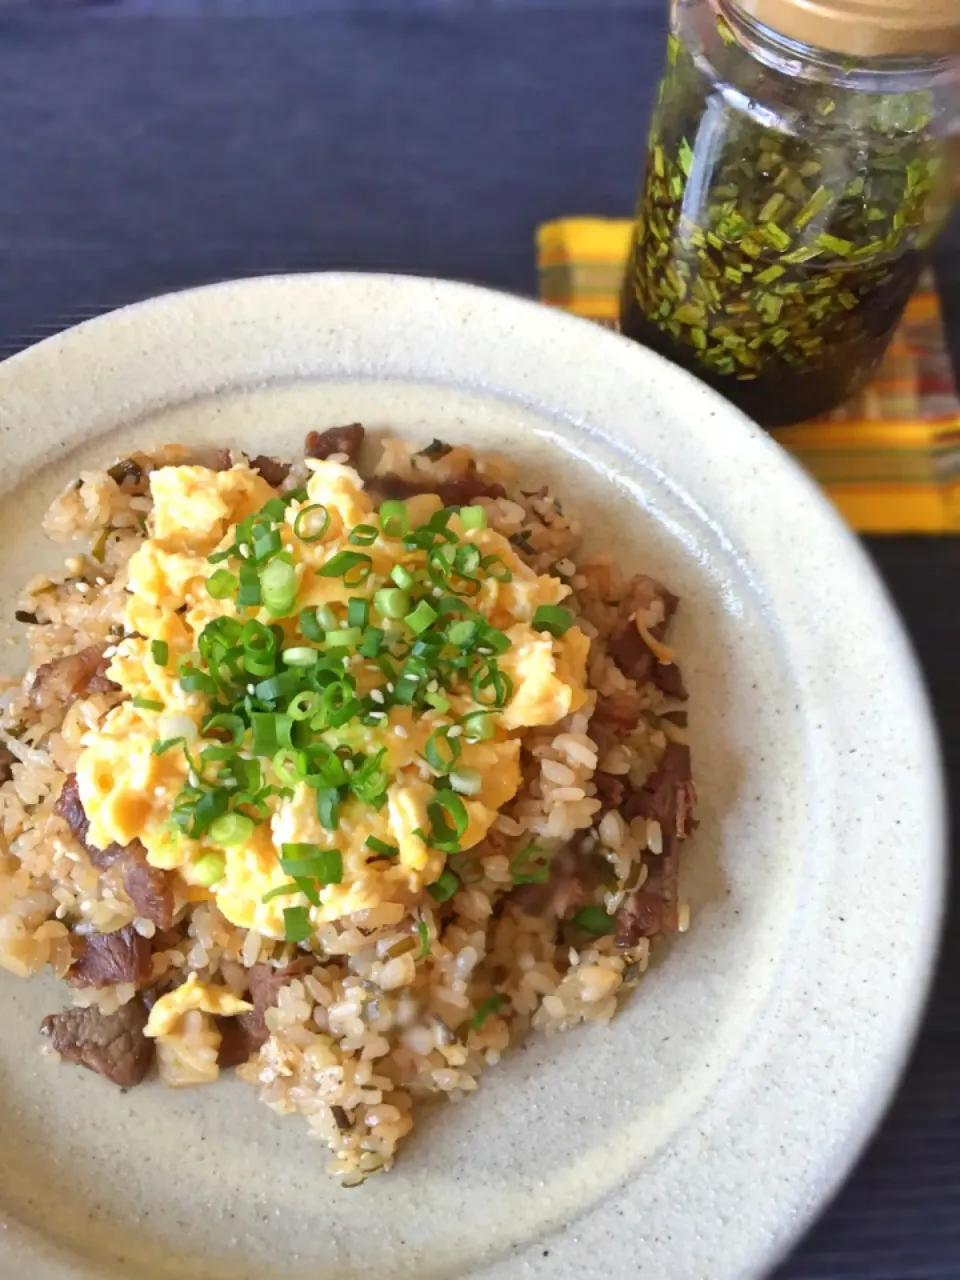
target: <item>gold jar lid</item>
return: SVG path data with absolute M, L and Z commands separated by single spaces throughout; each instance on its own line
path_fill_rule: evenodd
M 764 25 L 789 38 L 817 48 L 855 57 L 930 56 L 960 53 L 960 0 L 733 0 L 734 6 Z

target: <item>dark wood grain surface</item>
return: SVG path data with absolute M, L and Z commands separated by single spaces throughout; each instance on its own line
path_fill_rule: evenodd
M 563 214 L 622 215 L 632 204 L 664 38 L 664 8 L 660 0 L 484 3 L 450 0 L 342 4 L 289 0 L 175 0 L 86 5 L 66 0 L 0 6 L 0 349 L 10 351 L 47 330 L 147 294 L 235 275 L 334 266 L 411 270 L 475 280 L 518 291 L 534 290 L 532 239 L 536 222 Z M 958 1280 L 960 1269 L 960 957 L 955 902 L 939 976 L 909 1073 L 886 1123 L 841 1195 L 779 1273 L 781 1280 Z M 937 708 L 951 793 L 960 783 L 959 539 L 872 539 L 871 553 L 908 625 Z M 956 350 L 960 350 L 960 226 L 954 223 L 936 260 Z

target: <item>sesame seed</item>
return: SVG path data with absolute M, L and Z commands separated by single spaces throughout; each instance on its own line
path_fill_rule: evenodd
M 394 735 L 400 738 L 406 738 L 409 736 L 406 727 L 401 724 L 396 724 L 393 729 Z
M 251 694 L 255 693 L 255 685 L 252 683 L 248 683 L 246 687 L 247 692 Z
M 395 690 L 395 686 L 393 682 L 388 682 L 386 686 L 388 692 L 393 693 Z
M 432 693 L 437 692 L 439 688 L 439 682 L 435 679 L 431 679 L 427 685 L 427 691 Z
M 446 735 L 450 740 L 460 736 L 463 731 L 463 727 L 460 725 L 454 725 L 449 728 Z
M 118 647 L 114 645 L 110 645 L 105 648 L 103 652 L 103 658 L 110 658 L 115 657 L 118 651 Z
M 379 689 L 373 689 L 370 693 L 370 697 L 373 702 L 380 704 L 384 704 L 384 693 Z
M 382 720 L 386 718 L 387 713 L 384 711 L 380 711 L 376 712 L 370 712 L 370 719 Z
M 95 579 L 95 584 L 102 587 L 106 585 L 106 579 L 98 575 Z
M 345 760 L 343 763 L 343 767 L 345 772 L 350 773 L 354 772 L 355 767 L 353 760 Z
M 244 544 L 239 547 L 239 552 L 240 556 L 244 558 L 248 558 L 251 553 L 250 547 Z
M 86 594 L 90 589 L 89 584 L 81 581 L 76 583 L 76 591 L 81 594 Z

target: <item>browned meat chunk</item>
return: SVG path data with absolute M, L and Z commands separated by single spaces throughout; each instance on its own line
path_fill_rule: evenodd
M 596 787 L 597 795 L 603 802 L 605 809 L 618 809 L 623 802 L 626 792 L 626 785 L 623 777 L 598 770 L 594 775 L 593 781 Z
M 127 1088 L 140 1084 L 147 1072 L 153 1059 L 154 1043 L 143 1034 L 148 1014 L 141 1001 L 135 998 L 110 1015 L 104 1015 L 94 1008 L 71 1008 L 45 1018 L 41 1027 L 42 1033 L 50 1037 L 54 1048 L 66 1061 L 83 1066 L 102 1075 L 120 1087 Z
M 642 938 L 676 930 L 678 926 L 679 872 L 679 841 L 670 838 L 666 843 L 664 853 L 654 861 L 654 867 L 642 888 L 628 895 L 617 914 L 616 945 L 625 948 L 635 946 Z
M 692 781 L 690 749 L 685 745 L 669 742 L 658 767 L 650 776 L 639 791 L 634 792 L 626 801 L 621 811 L 627 822 L 638 815 L 659 821 L 665 837 L 673 836 L 686 837 L 692 829 L 692 811 L 696 801 L 696 793 Z
M 291 465 L 271 456 L 260 455 L 250 460 L 250 467 L 262 477 L 271 487 L 278 488 L 285 481 L 291 469 Z
M 657 662 L 654 665 L 651 677 L 655 686 L 666 696 L 682 701 L 687 701 L 688 695 L 680 667 L 675 663 L 665 664 Z
M 345 454 L 352 463 L 356 461 L 364 439 L 365 429 L 359 422 L 347 425 L 334 427 L 321 432 L 312 431 L 308 433 L 305 443 L 305 453 L 308 458 L 326 459 L 335 454 Z
M 102 850 L 87 842 L 89 823 L 80 799 L 76 774 L 68 775 L 55 805 L 55 812 L 64 819 L 78 841 L 87 851 L 94 866 L 101 870 L 110 866 L 124 851 L 123 847 L 114 843 Z
M 142 985 L 151 978 L 152 971 L 150 942 L 138 934 L 131 924 L 116 932 L 86 934 L 84 951 L 67 972 L 68 980 L 74 985 L 84 987 L 97 987 L 127 983 Z
M 636 727 L 642 717 L 644 708 L 644 700 L 636 691 L 626 690 L 611 695 L 599 697 L 592 719 L 593 723 L 609 726 L 615 728 L 632 729 Z
M 17 761 L 17 757 L 7 747 L 0 745 L 0 785 L 10 781 L 12 777 L 12 767 Z
M 35 675 L 30 692 L 30 702 L 36 709 L 45 710 L 71 703 L 78 698 L 97 693 L 116 690 L 118 686 L 105 675 L 110 659 L 104 658 L 103 647 L 94 645 L 74 654 L 56 659 L 39 667 Z
M 233 459 L 231 450 L 227 449 L 221 449 L 216 451 L 210 465 L 211 470 L 219 472 L 230 470 L 233 465 Z
M 151 921 L 162 931 L 172 927 L 174 912 L 174 898 L 169 875 L 166 871 L 150 865 L 146 860 L 146 850 L 139 840 L 135 840 L 126 848 L 123 870 L 124 886 L 139 916 Z
M 549 915 L 561 918 L 569 916 L 588 901 L 598 882 L 598 875 L 595 867 L 568 848 L 553 859 L 548 879 L 541 883 L 519 884 L 506 895 L 505 903 L 528 915 Z
M 632 579 L 620 604 L 618 622 L 608 642 L 608 652 L 623 673 L 640 685 L 652 680 L 666 695 L 683 699 L 687 697 L 679 668 L 674 664 L 660 663 L 638 631 L 635 622 L 636 615 L 652 615 L 648 629 L 654 639 L 662 641 L 680 600 L 657 581 L 645 575 L 637 575 Z
M 242 1031 L 249 1048 L 243 1062 L 267 1040 L 269 1033 L 265 1020 L 266 1011 L 277 1004 L 280 990 L 294 978 L 309 969 L 314 962 L 311 957 L 301 957 L 282 969 L 277 969 L 267 964 L 257 964 L 249 972 L 250 997 L 255 1009 L 232 1020 L 238 1024 L 238 1030 L 231 1031 L 226 1052 L 235 1054 L 240 1051 L 239 1036 Z M 220 1052 L 224 1054 L 224 1041 Z
M 221 1035 L 221 1041 L 218 1052 L 218 1064 L 221 1068 L 228 1069 L 242 1065 L 255 1053 L 266 1038 L 266 1030 L 265 1025 L 263 1038 L 258 1040 L 242 1022 L 240 1017 L 217 1017 L 216 1022 Z M 254 1014 L 242 1015 L 251 1019 Z
M 507 496 L 502 485 L 486 480 L 476 472 L 470 472 L 461 478 L 448 480 L 436 480 L 425 473 L 421 479 L 409 479 L 394 475 L 377 476 L 370 481 L 367 487 L 378 503 L 387 500 L 403 500 L 420 494 L 433 493 L 438 494 L 445 507 L 458 507 L 473 504 L 479 497 L 500 498 Z

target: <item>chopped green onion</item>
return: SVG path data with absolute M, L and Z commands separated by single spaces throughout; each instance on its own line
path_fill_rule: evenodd
M 260 563 L 269 559 L 283 548 L 281 534 L 275 529 L 270 529 L 259 533 L 255 538 L 252 547 L 253 560 Z
M 322 703 L 321 694 L 312 690 L 304 690 L 293 697 L 287 707 L 287 713 L 294 722 L 309 720 L 319 709 Z
M 396 539 L 403 538 L 410 530 L 409 514 L 405 505 L 402 501 L 391 500 L 383 503 L 380 508 L 378 514 L 382 530 L 386 537 Z
M 536 883 L 545 883 L 549 877 L 549 868 L 547 862 L 543 860 L 545 855 L 545 850 L 534 842 L 529 842 L 513 859 L 510 865 L 512 877 L 515 884 Z
M 266 903 L 278 897 L 291 895 L 302 891 L 301 887 L 295 882 L 277 886 L 263 895 L 261 899 L 261 903 Z
M 280 866 L 285 873 L 295 878 L 303 877 L 311 879 L 321 885 L 341 883 L 343 878 L 343 855 L 338 849 L 325 849 L 313 844 L 281 844 Z
M 495 662 L 491 661 L 482 665 L 473 676 L 471 684 L 472 695 L 475 701 L 485 708 L 501 709 L 511 699 L 513 691 L 513 682 L 511 678 L 500 671 Z M 488 689 L 492 693 L 490 697 L 482 696 Z
M 374 606 L 383 617 L 397 619 L 404 617 L 410 608 L 410 598 L 406 591 L 396 587 L 379 589 L 374 596 Z
M 238 846 L 247 842 L 253 833 L 255 824 L 252 819 L 242 813 L 230 812 L 219 817 L 210 825 L 209 836 L 215 843 L 228 847 Z M 216 878 L 222 878 L 222 874 Z
M 192 838 L 197 838 L 206 834 L 217 817 L 226 812 L 229 800 L 228 794 L 225 788 L 218 787 L 204 793 L 193 807 L 189 833 Z
M 351 597 L 348 602 L 347 617 L 348 626 L 365 629 L 369 622 L 369 604 L 367 600 L 361 597 Z
M 256 565 L 244 563 L 239 570 L 239 589 L 237 595 L 237 605 L 243 607 L 258 607 L 261 602 L 261 585 L 258 571 Z
M 428 891 L 435 900 L 441 903 L 448 901 L 457 891 L 461 885 L 457 875 L 447 868 L 445 868 L 438 879 L 428 887 Z
M 369 836 L 366 841 L 366 846 L 376 853 L 389 857 L 399 857 L 399 849 L 395 846 L 386 843 L 373 836 Z
M 336 612 L 333 607 L 327 604 L 319 604 L 316 609 L 316 617 L 319 625 L 326 631 L 336 628 L 339 624 L 339 620 Z
M 429 931 L 425 921 L 421 920 L 417 923 L 417 932 L 420 943 L 420 958 L 424 959 L 428 957 L 430 952 L 430 944 Z
M 282 785 L 288 787 L 296 787 L 300 780 L 300 773 L 298 765 L 298 756 L 292 748 L 284 747 L 275 754 L 272 761 L 274 772 Z
M 320 625 L 317 615 L 317 611 L 313 609 L 305 609 L 300 612 L 298 619 L 298 627 L 306 639 L 316 642 L 322 641 L 324 637 L 324 628 Z
M 326 634 L 325 642 L 328 649 L 335 648 L 345 648 L 358 644 L 363 636 L 360 627 L 354 627 L 332 630 Z
M 454 555 L 453 565 L 456 572 L 464 576 L 473 574 L 480 565 L 481 557 L 479 549 L 473 544 L 466 543 L 457 546 Z
M 222 854 L 210 852 L 198 859 L 192 866 L 193 880 L 197 883 L 208 888 L 222 880 L 225 874 L 225 859 Z M 252 832 L 253 823 L 247 818 Z M 241 815 L 226 815 L 228 817 L 239 816 Z M 218 822 L 223 820 L 218 818 Z
M 253 750 L 255 755 L 273 757 L 282 746 L 291 746 L 292 718 L 288 715 L 275 712 L 251 712 L 250 719 L 253 735 Z
M 181 670 L 179 683 L 185 692 L 201 692 L 211 694 L 217 694 L 217 684 L 210 675 L 188 665 Z
M 159 666 L 166 666 L 169 659 L 169 648 L 167 642 L 158 640 L 151 641 L 151 655 L 155 664 Z
M 448 626 L 446 634 L 450 644 L 461 650 L 465 650 L 472 644 L 477 632 L 477 625 L 474 621 L 458 620 Z
M 163 703 L 157 700 L 137 696 L 132 699 L 132 705 L 136 708 L 141 710 L 158 711 L 163 711 L 164 707 Z
M 485 622 L 482 622 L 476 645 L 479 652 L 493 651 L 499 655 L 511 649 L 511 642 L 505 633 Z
M 440 693 L 428 691 L 424 696 L 425 702 L 436 710 L 442 714 L 448 712 L 451 705 L 450 700 Z
M 304 907 L 291 907 L 283 909 L 284 927 L 284 937 L 286 941 L 297 943 L 306 941 L 311 935 L 311 926 L 308 909 Z
M 295 667 L 307 667 L 315 665 L 320 657 L 319 652 L 314 648 L 297 646 L 285 649 L 280 656 L 284 664 Z
M 272 617 L 286 617 L 292 612 L 297 592 L 296 575 L 293 566 L 280 559 L 276 559 L 265 565 L 260 578 L 263 604 Z
M 459 513 L 462 526 L 465 530 L 480 530 L 487 527 L 487 519 L 486 512 L 482 506 L 476 505 L 461 507 Z
M 472 796 L 479 794 L 482 786 L 481 775 L 475 770 L 466 768 L 450 771 L 450 777 L 451 785 L 456 792 L 463 795 Z
M 302 542 L 311 543 L 320 541 L 327 532 L 330 524 L 330 515 L 328 510 L 323 504 L 314 504 L 302 508 L 296 515 L 293 525 L 293 532 Z
M 430 734 L 425 747 L 424 756 L 433 769 L 442 773 L 448 773 L 453 768 L 460 756 L 462 747 L 458 736 L 448 737 L 451 726 L 436 729 Z
M 372 545 L 377 539 L 379 535 L 378 531 L 374 526 L 362 524 L 353 528 L 348 536 L 348 542 L 354 545 L 365 546 Z
M 316 812 L 321 825 L 328 830 L 336 830 L 339 824 L 339 811 L 340 795 L 338 789 L 334 787 L 327 787 L 316 790 Z
M 471 1030 L 480 1030 L 490 1015 L 498 1012 L 506 1002 L 505 997 L 499 994 L 495 994 L 482 1001 L 471 1018 L 469 1024 Z
M 373 658 L 379 654 L 383 646 L 385 635 L 383 629 L 375 627 L 368 627 L 364 633 L 361 643 L 358 648 L 358 652 L 364 657 Z
M 430 843 L 435 847 L 447 852 L 459 852 L 459 838 L 465 833 L 469 821 L 467 812 L 462 800 L 451 790 L 445 789 L 436 791 L 426 807 L 431 824 Z
M 283 497 L 273 497 L 266 502 L 257 514 L 260 522 L 267 520 L 274 522 L 280 521 L 284 518 L 287 502 Z
M 206 581 L 206 589 L 211 597 L 218 600 L 225 599 L 232 595 L 238 588 L 238 577 L 227 569 L 218 569 Z
M 345 586 L 352 587 L 361 585 L 370 575 L 373 565 L 371 557 L 362 553 L 343 550 L 335 554 L 327 563 L 317 570 L 317 575 L 332 578 L 341 578 Z
M 404 620 L 417 636 L 427 629 L 438 616 L 436 612 L 425 600 L 421 600 L 413 611 L 406 616 Z
M 217 736 L 211 731 L 218 730 L 225 730 L 230 736 L 230 745 L 236 747 L 240 746 L 245 735 L 246 727 L 242 718 L 238 715 L 227 713 L 219 713 L 208 718 L 203 725 L 203 732 L 208 736 Z
M 302 678 L 301 674 L 295 670 L 289 670 L 268 678 L 256 684 L 254 688 L 254 693 L 257 698 L 263 701 L 274 701 L 281 697 L 287 696 L 299 691 L 301 686 Z
M 402 564 L 396 564 L 391 571 L 390 577 L 397 586 L 405 590 L 409 590 L 413 586 L 414 580 L 413 574 Z
M 492 717 L 493 713 L 489 711 L 480 710 L 467 713 L 461 718 L 460 723 L 463 727 L 463 737 L 466 742 L 471 743 L 488 740 L 493 736 L 494 728 Z
M 562 637 L 569 628 L 573 620 L 572 612 L 563 607 L 551 605 L 539 605 L 535 611 L 532 622 L 533 628 L 539 631 L 546 632 L 556 637 Z
M 498 582 L 507 583 L 512 581 L 513 573 L 499 555 L 493 554 L 484 557 L 480 562 L 480 570 Z
M 611 916 L 600 906 L 592 905 L 582 908 L 573 918 L 573 923 L 588 932 L 597 936 L 606 935 L 612 933 L 616 926 L 615 918 Z
M 185 743 L 184 737 L 175 737 L 164 740 L 155 741 L 151 747 L 151 753 L 158 756 L 164 754 L 176 745 Z

